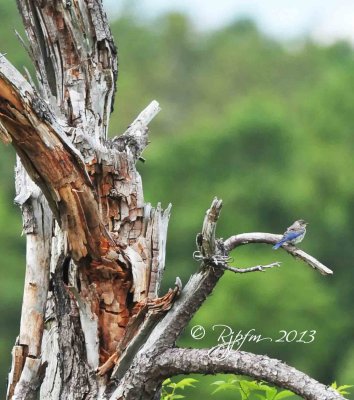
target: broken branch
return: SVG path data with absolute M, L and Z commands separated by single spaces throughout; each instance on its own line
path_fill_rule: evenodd
M 108 242 L 114 245 L 101 221 L 95 192 L 80 154 L 67 139 L 63 128 L 47 104 L 37 96 L 33 89 L 23 77 L 4 57 L 0 57 L 0 119 L 2 127 L 11 138 L 14 146 L 22 162 L 30 176 L 42 190 L 53 212 L 62 228 L 68 234 L 68 241 L 73 258 L 77 261 L 89 254 L 94 259 L 100 258 L 106 251 L 101 247 Z

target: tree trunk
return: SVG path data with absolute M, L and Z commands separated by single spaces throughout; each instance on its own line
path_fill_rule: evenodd
M 42 399 L 98 399 L 106 390 L 110 371 L 155 302 L 164 266 L 166 236 L 170 209 L 163 211 L 160 205 L 154 208 L 144 202 L 142 183 L 135 164 L 147 143 L 147 125 L 160 109 L 155 101 L 140 115 L 122 136 L 111 141 L 107 140 L 108 123 L 115 92 L 117 72 L 116 50 L 100 1 L 80 1 L 71 2 L 18 0 L 29 41 L 29 52 L 36 67 L 40 99 L 30 87 L 22 91 L 22 100 L 30 109 L 19 108 L 21 113 L 26 115 L 27 133 L 20 129 L 21 117 L 2 104 L 3 130 L 11 139 L 19 155 L 16 178 L 17 195 L 16 201 L 22 208 L 24 231 L 27 235 L 27 265 L 20 334 L 13 352 L 13 362 L 9 381 L 8 398 L 18 399 L 35 397 L 38 387 Z M 155 306 L 156 310 L 167 308 L 173 295 L 169 295 Z M 15 75 L 19 84 L 24 79 L 7 64 L 9 75 Z M 3 89 L 10 88 L 12 82 L 2 82 Z M 29 177 L 23 166 L 29 171 L 36 184 Z M 37 126 L 42 126 L 42 132 L 38 135 Z

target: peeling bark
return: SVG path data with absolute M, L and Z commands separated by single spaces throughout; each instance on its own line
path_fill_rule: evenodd
M 58 398 L 64 395 L 79 399 L 83 392 L 92 393 L 102 391 L 107 382 L 107 376 L 100 378 L 112 369 L 130 341 L 139 331 L 147 312 L 167 311 L 177 291 L 159 299 L 157 295 L 164 266 L 166 237 L 170 206 L 164 212 L 159 204 L 156 209 L 144 203 L 142 183 L 135 164 L 148 143 L 147 126 L 160 109 L 157 102 L 153 102 L 141 113 L 124 134 L 112 140 L 107 139 L 108 122 L 114 99 L 117 73 L 116 49 L 100 2 L 95 0 L 68 2 L 54 1 L 38 3 L 20 0 L 18 4 L 29 40 L 29 52 L 36 67 L 39 93 L 1 56 L 0 61 L 0 102 L 1 136 L 4 141 L 12 143 L 33 182 L 28 178 L 29 185 L 35 187 L 37 195 L 47 201 L 59 226 L 43 242 L 46 248 L 41 250 L 46 256 L 46 283 L 40 286 L 43 294 L 38 298 L 47 308 L 44 325 L 44 315 L 38 316 L 32 312 L 31 300 L 34 296 L 30 266 L 27 273 L 30 283 L 25 293 L 22 317 L 24 327 L 31 328 L 30 324 L 38 326 L 38 336 L 29 353 L 26 336 L 29 331 L 20 335 L 20 345 L 23 336 L 23 360 L 13 360 L 16 367 L 9 397 L 17 383 L 27 356 L 38 356 L 43 334 L 45 339 L 42 350 L 42 356 L 48 366 L 41 394 L 47 398 Z M 25 183 L 18 180 L 23 192 L 18 201 L 23 203 L 24 227 L 35 217 L 28 210 Z M 28 259 L 38 262 L 37 254 L 29 237 L 28 242 Z M 57 349 L 59 361 L 50 355 L 50 349 Z M 51 274 L 51 287 L 48 293 L 49 263 Z M 82 389 L 77 388 L 78 375 L 82 380 Z M 47 206 L 45 212 L 52 218 Z M 96 368 L 101 372 L 95 377 Z

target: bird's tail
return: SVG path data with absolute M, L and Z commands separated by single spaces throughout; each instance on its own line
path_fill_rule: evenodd
M 276 250 L 280 247 L 281 247 L 284 242 L 285 244 L 285 240 L 282 240 L 280 241 L 273 246 L 273 249 Z

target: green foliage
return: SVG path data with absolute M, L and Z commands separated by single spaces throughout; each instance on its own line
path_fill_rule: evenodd
M 221 392 L 229 391 L 234 392 L 233 399 L 236 400 L 280 400 L 291 398 L 293 399 L 298 398 L 294 393 L 289 390 L 281 390 L 262 381 L 252 381 L 235 376 L 224 380 L 219 380 L 212 382 L 212 385 L 217 387 L 210 393 L 214 395 Z M 195 387 L 193 384 L 199 381 L 192 378 L 185 378 L 175 383 L 169 378 L 162 383 L 162 389 L 161 400 L 172 400 L 185 398 L 186 396 L 180 394 L 180 390 L 183 390 L 187 387 Z M 344 396 L 350 394 L 347 389 L 354 387 L 354 385 L 347 385 L 337 386 L 336 381 L 330 386 Z
M 192 378 L 185 378 L 181 380 L 176 383 L 172 382 L 170 378 L 168 378 L 163 382 L 162 387 L 162 394 L 161 399 L 164 400 L 171 400 L 184 398 L 185 396 L 176 393 L 176 391 L 183 390 L 187 387 L 196 387 L 192 384 L 197 382 L 197 380 Z
M 294 393 L 288 390 L 282 390 L 278 391 L 278 389 L 274 387 L 270 386 L 263 382 L 241 379 L 237 378 L 231 378 L 226 381 L 217 381 L 212 384 L 218 387 L 211 393 L 214 394 L 220 391 L 227 390 L 233 390 L 237 391 L 239 395 L 241 400 L 245 400 L 253 398 L 263 400 L 279 400 L 295 396 Z
M 347 385 L 337 386 L 337 383 L 335 382 L 330 386 L 342 395 L 347 395 L 351 393 L 346 390 L 353 387 L 354 387 L 354 385 Z

